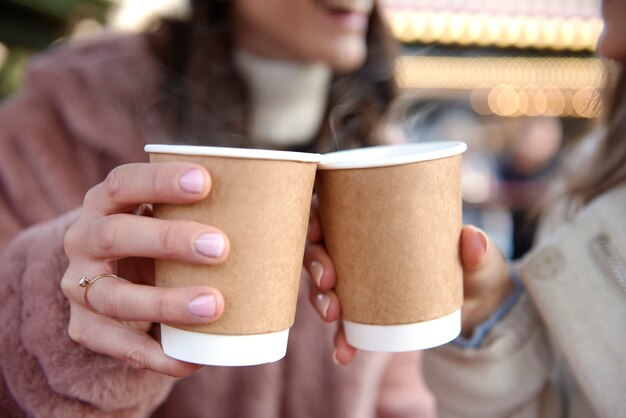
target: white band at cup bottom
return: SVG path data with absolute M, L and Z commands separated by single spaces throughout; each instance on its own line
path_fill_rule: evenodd
M 392 325 L 374 325 L 357 323 L 343 320 L 344 329 L 348 343 L 356 348 L 368 351 L 393 352 L 400 352 L 426 349 L 445 344 L 456 338 L 461 332 L 461 311 L 460 309 L 448 315 L 431 320 L 412 324 Z
M 272 333 L 249 335 L 224 335 L 193 332 L 180 329 L 161 324 L 161 344 L 166 355 L 180 360 L 198 364 L 221 366 L 248 366 L 274 362 L 283 358 L 286 354 L 289 329 Z

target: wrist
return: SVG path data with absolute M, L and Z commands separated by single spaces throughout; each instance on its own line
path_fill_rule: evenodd
M 474 328 L 488 319 L 510 296 L 515 291 L 515 284 L 509 276 L 506 276 L 501 285 L 494 287 L 493 290 L 478 297 L 465 300 L 463 308 L 465 312 L 463 320 L 462 335 L 467 338 L 472 335 Z
M 466 322 L 464 319 L 463 332 L 455 341 L 457 345 L 463 348 L 479 348 L 488 334 L 507 314 L 510 310 L 518 301 L 520 297 L 524 292 L 524 288 L 520 280 L 512 270 L 508 283 L 511 286 L 506 286 L 498 296 L 494 295 L 490 303 L 496 301 L 500 301 L 496 308 L 486 308 L 479 314 L 475 314 L 471 319 L 485 318 L 479 322 Z M 485 302 L 483 298 L 475 302 L 481 303 Z

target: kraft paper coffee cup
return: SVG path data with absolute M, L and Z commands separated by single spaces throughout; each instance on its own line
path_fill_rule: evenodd
M 314 180 L 319 154 L 264 150 L 172 145 L 147 145 L 144 150 L 149 153 L 151 162 L 186 161 L 204 165 L 211 175 L 212 186 L 208 197 L 203 201 L 188 205 L 156 204 L 154 210 L 154 217 L 171 220 L 191 220 L 219 228 L 228 236 L 230 243 L 229 257 L 223 264 L 215 266 L 201 266 L 166 260 L 156 260 L 156 284 L 163 287 L 205 285 L 217 288 L 224 295 L 225 309 L 219 320 L 210 324 L 185 326 L 161 324 L 162 347 L 166 354 L 177 359 L 200 364 L 237 366 L 260 364 L 276 361 L 285 356 L 289 330 L 294 320 Z
M 459 335 L 461 327 L 461 307 L 463 299 L 462 270 L 459 251 L 459 239 L 462 226 L 461 173 L 461 154 L 467 149 L 463 142 L 434 142 L 372 147 L 331 153 L 322 156 L 316 182 L 320 216 L 327 250 L 335 265 L 337 276 L 336 291 L 342 307 L 343 323 L 347 341 L 356 348 L 373 351 L 406 351 L 430 348 L 450 341 Z

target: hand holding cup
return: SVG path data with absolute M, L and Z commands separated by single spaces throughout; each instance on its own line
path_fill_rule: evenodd
M 336 301 L 341 301 L 342 324 L 348 343 L 358 348 L 376 351 L 403 351 L 423 349 L 442 344 L 456 337 L 460 333 L 462 294 L 462 271 L 459 253 L 459 240 L 461 228 L 460 154 L 466 149 L 465 143 L 435 143 L 377 147 L 333 153 L 323 157 L 316 183 L 319 203 L 319 212 L 327 255 L 317 242 L 309 246 L 305 264 L 323 292 L 312 295 L 313 299 L 328 321 L 338 310 Z M 312 240 L 321 238 L 313 215 Z M 337 351 L 338 361 L 343 362 L 341 352 L 345 351 L 345 361 L 352 355 L 349 349 Z M 335 294 L 328 289 L 336 277 Z
M 176 161 L 194 162 L 210 168 L 213 181 L 212 193 L 205 199 L 189 205 L 155 205 L 155 216 L 161 219 L 174 220 L 186 219 L 217 226 L 228 234 L 232 248 L 228 260 L 221 265 L 210 269 L 177 261 L 159 260 L 156 265 L 157 285 L 164 287 L 207 285 L 221 289 L 227 308 L 219 321 L 209 324 L 178 325 L 165 323 L 161 325 L 162 342 L 165 353 L 176 358 L 201 364 L 238 366 L 259 364 L 276 361 L 285 356 L 289 331 L 294 321 L 314 178 L 319 155 L 293 152 L 264 150 L 207 147 L 150 145 L 146 147 L 153 162 Z
M 208 286 L 196 286 L 167 289 L 154 287 L 154 265 L 149 259 L 172 259 L 210 268 L 226 260 L 229 250 L 229 241 L 224 233 L 212 226 L 191 221 L 160 220 L 138 215 L 137 210 L 142 204 L 150 202 L 166 202 L 174 204 L 189 204 L 207 198 L 211 188 L 211 178 L 205 167 L 185 162 L 172 162 L 160 164 L 129 164 L 115 168 L 105 180 L 87 192 L 79 220 L 66 232 L 65 245 L 69 265 L 62 279 L 61 286 L 70 303 L 70 321 L 68 331 L 73 340 L 96 352 L 117 358 L 139 368 L 147 368 L 167 375 L 182 376 L 196 370 L 198 366 L 173 359 L 164 354 L 159 344 L 147 333 L 154 322 L 180 323 L 207 323 L 219 318 L 225 306 L 220 291 Z M 103 274 L 107 274 L 88 287 L 88 303 L 96 312 L 89 309 L 84 298 L 85 290 L 79 284 L 81 277 L 93 278 Z

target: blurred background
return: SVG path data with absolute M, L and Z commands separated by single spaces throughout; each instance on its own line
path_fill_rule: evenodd
M 404 48 L 396 64 L 396 75 L 402 93 L 390 115 L 410 141 L 461 140 L 469 145 L 463 164 L 464 221 L 483 227 L 510 257 L 516 258 L 524 254 L 532 241 L 534 228 L 533 213 L 563 151 L 592 129 L 602 108 L 601 93 L 606 82 L 606 66 L 595 54 L 595 45 L 602 28 L 598 0 L 380 0 L 382 7 L 394 35 Z M 184 16 L 188 11 L 188 0 L 1 0 L 0 5 L 0 97 L 7 97 L 19 87 L 24 64 L 33 53 L 57 42 L 88 37 L 110 30 L 142 31 L 160 16 Z

